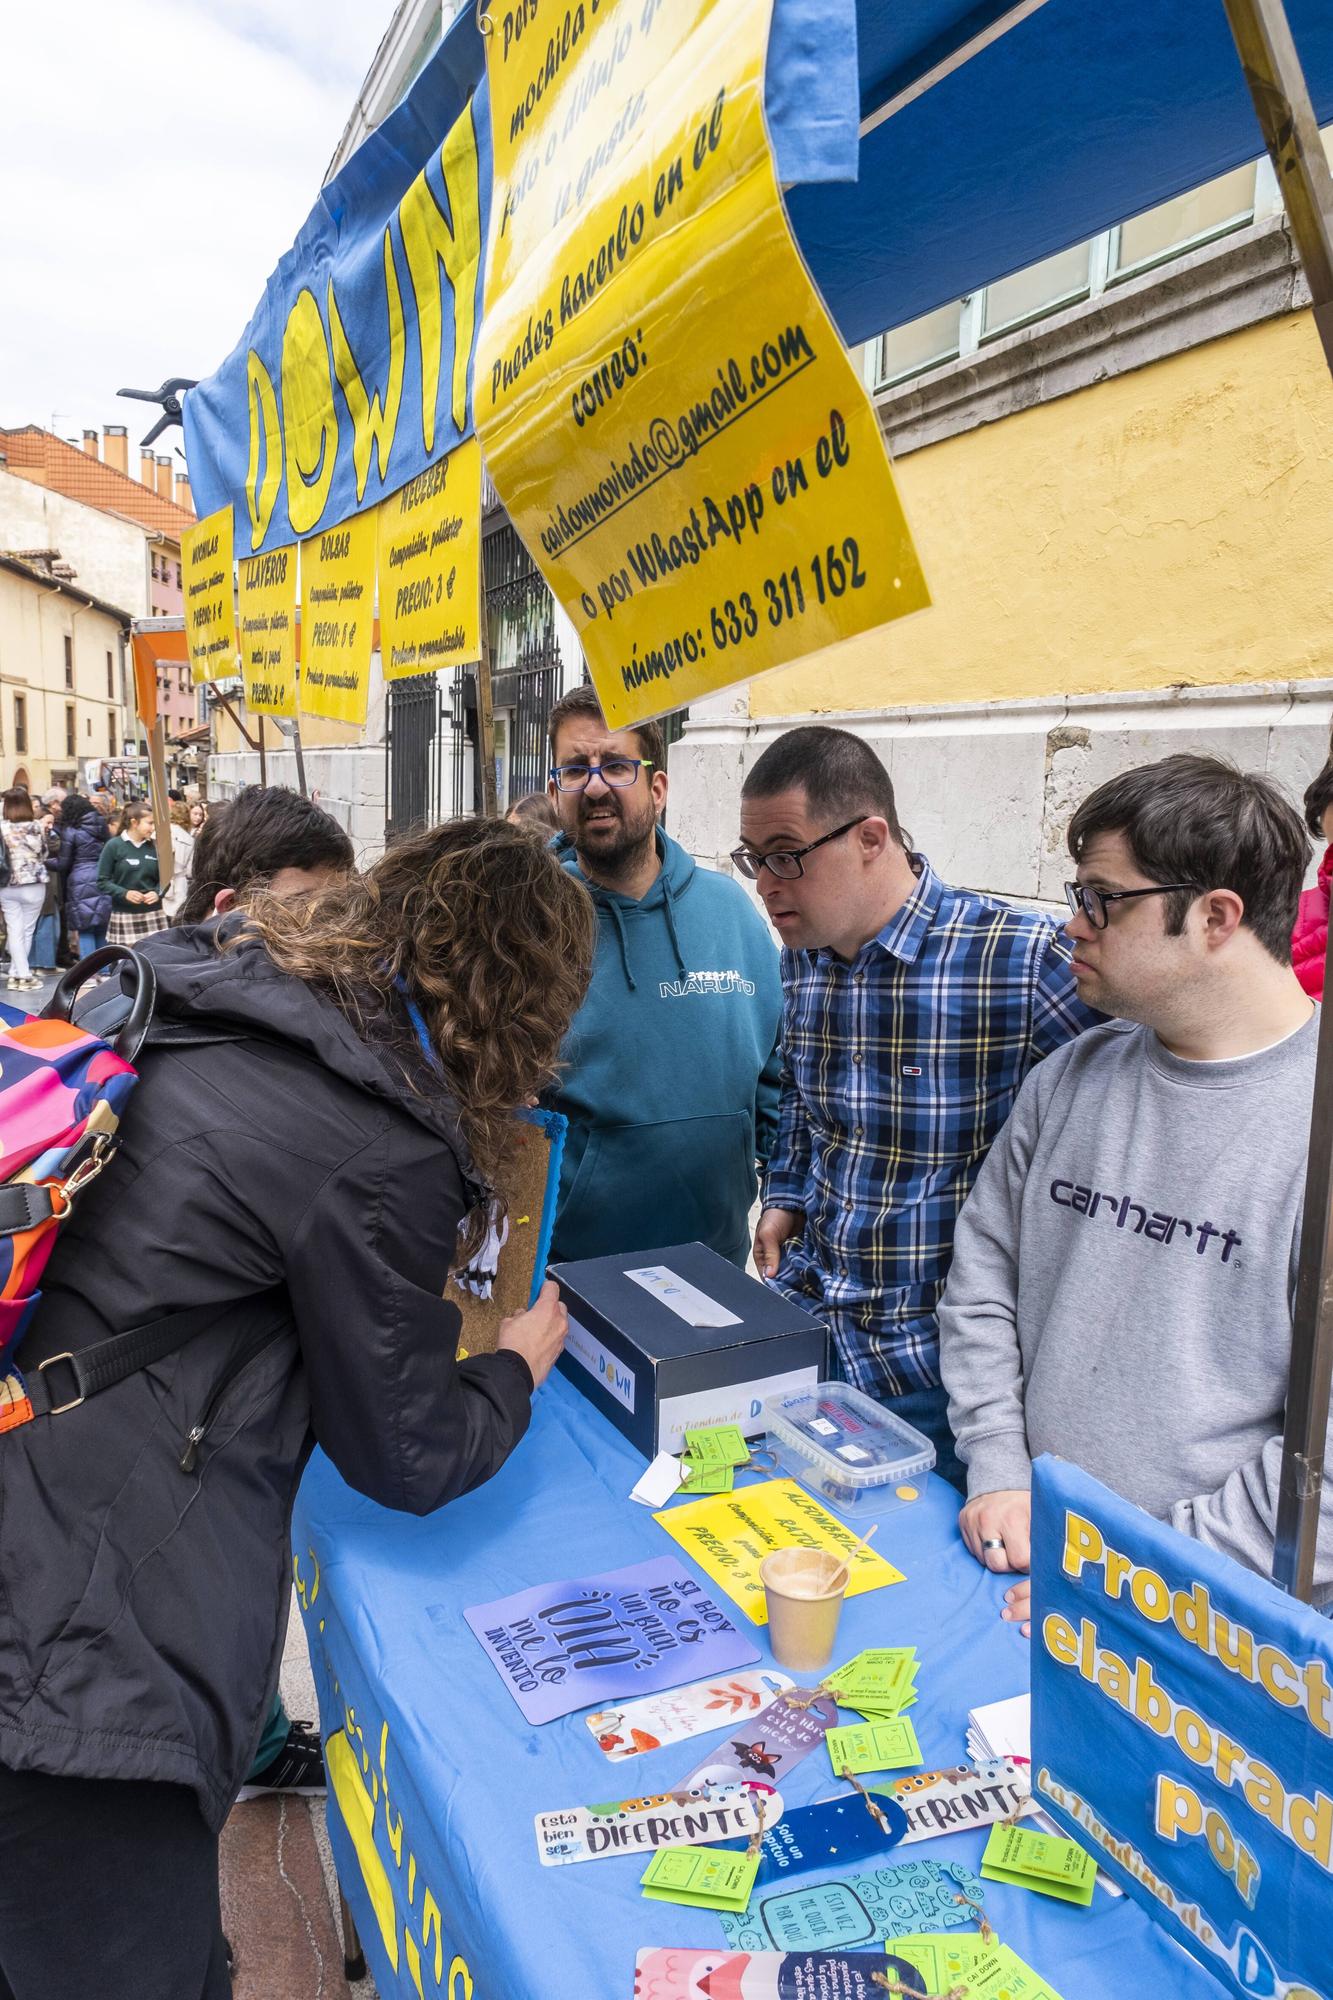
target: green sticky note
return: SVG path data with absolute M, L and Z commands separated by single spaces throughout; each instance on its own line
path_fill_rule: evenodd
M 1074 1841 L 1014 1826 L 997 1825 L 993 1828 L 982 1860 L 981 1873 L 984 1877 L 1085 1906 L 1092 1901 L 1097 1863 Z
M 686 1453 L 696 1467 L 709 1471 L 728 1466 L 732 1467 L 746 1463 L 750 1457 L 750 1447 L 737 1426 L 731 1424 L 685 1430 Z
M 967 2000 L 1061 2000 L 1059 1993 L 1009 1948 L 998 1943 L 974 1952 L 966 1971 Z
M 825 1685 L 833 1689 L 841 1703 L 863 1713 L 871 1710 L 886 1716 L 897 1715 L 914 1686 L 916 1671 L 915 1648 L 887 1649 L 866 1649 L 824 1677 Z
M 741 1913 L 747 1908 L 759 1865 L 759 1855 L 737 1854 L 709 1848 L 679 1847 L 661 1850 L 654 1856 L 640 1882 L 646 1898 Z
M 896 1769 L 921 1764 L 922 1754 L 912 1723 L 904 1718 L 881 1722 L 830 1728 L 825 1739 L 834 1774 L 840 1777 L 845 1769 L 857 1773 Z
M 947 1994 L 956 1983 L 967 1977 L 976 1958 L 993 1953 L 993 1946 L 984 1945 L 977 1933 L 923 1934 L 892 1938 L 887 1947 L 891 1955 L 905 1960 L 921 1974 L 921 1987 L 928 1994 Z
M 734 1486 L 734 1467 L 729 1464 L 706 1470 L 687 1456 L 683 1462 L 687 1469 L 687 1477 L 677 1489 L 677 1496 L 732 1492 Z

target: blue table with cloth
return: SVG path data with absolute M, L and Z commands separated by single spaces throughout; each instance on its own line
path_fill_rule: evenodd
M 299 1493 L 293 1528 L 296 1581 L 319 1692 L 330 1767 L 329 1825 L 339 1876 L 382 1996 L 494 2000 L 632 2000 L 636 1951 L 656 1943 L 720 1947 L 724 1937 L 716 1914 L 641 1898 L 642 1854 L 545 1869 L 538 1862 L 532 1822 L 538 1812 L 670 1789 L 724 1736 L 723 1729 L 614 1765 L 600 1752 L 581 1714 L 530 1727 L 462 1618 L 464 1608 L 542 1583 L 620 1567 L 678 1547 L 629 1495 L 644 1461 L 563 1378 L 554 1375 L 536 1398 L 531 1432 L 502 1472 L 478 1491 L 423 1520 L 389 1512 L 350 1491 L 322 1453 L 314 1455 Z M 968 1708 L 1027 1689 L 1028 1643 L 999 1617 L 1004 1583 L 975 1564 L 956 1534 L 957 1495 L 932 1475 L 920 1499 L 886 1512 L 874 1543 L 907 1580 L 847 1601 L 836 1657 L 873 1645 L 916 1645 L 920 1656 L 919 1701 L 911 1712 L 928 1769 L 964 1761 Z M 1137 1994 L 1208 2000 L 1222 1989 L 1127 1900 L 1097 1889 L 1089 1911 L 990 1882 L 985 1904 L 999 1935 L 1067 2000 L 1123 2000 Z M 845 1795 L 820 1748 L 783 1783 L 788 1807 Z M 940 1837 L 881 1857 L 980 1865 L 985 1832 Z M 767 1663 L 766 1628 L 751 1628 Z

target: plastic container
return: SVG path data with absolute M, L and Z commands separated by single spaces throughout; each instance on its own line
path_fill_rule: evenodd
M 769 1446 L 781 1467 L 842 1515 L 868 1515 L 919 1497 L 921 1482 L 936 1462 L 935 1446 L 920 1432 L 855 1388 L 844 1383 L 824 1382 L 804 1390 L 768 1398 L 763 1405 Z

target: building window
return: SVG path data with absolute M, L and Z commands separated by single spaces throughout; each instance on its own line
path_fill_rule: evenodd
M 879 384 L 884 386 L 921 372 L 941 362 L 955 358 L 959 352 L 961 306 L 958 302 L 937 309 L 882 336 L 879 364 Z
M 73 757 L 76 753 L 76 712 L 73 704 L 66 704 L 65 717 L 66 755 Z
M 1109 271 L 1112 278 L 1129 276 L 1249 222 L 1254 214 L 1256 167 L 1251 164 L 1220 177 L 1176 199 L 1163 203 L 1124 223 L 1111 232 Z
M 14 694 L 13 701 L 14 745 L 16 754 L 26 754 L 28 749 L 26 699 L 24 695 Z
M 64 669 L 65 679 L 64 684 L 67 689 L 72 689 L 74 684 L 73 644 L 71 635 L 64 635 Z
M 117 754 L 117 737 L 116 718 L 114 713 L 108 713 L 108 751 L 110 756 L 114 758 Z
M 988 335 L 1004 332 L 1037 317 L 1051 313 L 1087 295 L 1089 289 L 1090 269 L 1090 245 L 1086 242 L 1059 253 L 987 287 L 982 331 Z
M 175 584 L 178 589 L 182 587 L 182 572 L 181 565 L 179 562 L 175 564 Z
M 114 675 L 114 664 L 112 651 L 108 650 L 106 654 L 107 692 L 108 699 L 114 700 L 115 696 Z

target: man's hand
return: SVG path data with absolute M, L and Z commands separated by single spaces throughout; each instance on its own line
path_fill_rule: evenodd
M 804 1221 L 804 1213 L 776 1207 L 763 1209 L 756 1231 L 752 1253 L 756 1270 L 762 1279 L 776 1276 L 781 1259 L 782 1247 L 791 1237 L 801 1232 Z
M 1005 1607 L 1001 1615 L 1004 1620 L 1011 1622 L 1020 1622 L 1021 1635 L 1025 1638 L 1031 1637 L 1030 1608 L 1031 1586 L 1030 1578 L 1023 1578 L 1014 1584 L 1005 1594 Z
M 971 1553 L 987 1568 L 996 1572 L 1027 1571 L 1030 1565 L 1031 1496 L 1028 1490 L 1001 1490 L 974 1497 L 966 1503 L 959 1516 L 960 1531 Z
M 501 1323 L 497 1339 L 497 1350 L 514 1350 L 525 1360 L 537 1388 L 542 1385 L 562 1351 L 568 1333 L 568 1315 L 554 1280 L 546 1280 L 535 1304 L 524 1312 L 507 1317 Z

